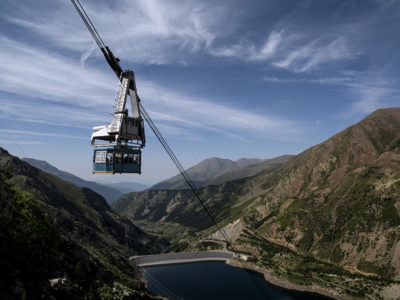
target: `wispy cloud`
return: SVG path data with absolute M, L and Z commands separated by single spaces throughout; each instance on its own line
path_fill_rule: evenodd
M 45 144 L 44 142 L 36 141 L 25 141 L 11 140 L 13 141 L 7 140 L 1 140 L 0 138 L 0 144 L 8 144 L 25 145 L 36 145 Z
M 71 135 L 59 134 L 43 132 L 30 131 L 24 130 L 3 129 L 0 129 L 0 133 L 10 134 L 14 135 L 18 135 L 29 136 L 34 135 L 38 136 L 55 137 L 61 138 L 76 139 L 88 139 L 85 137 L 75 136 Z
M 63 125 L 73 127 L 89 127 L 95 125 L 101 125 L 110 121 L 112 117 L 106 113 L 111 111 L 111 105 L 115 92 L 117 81 L 110 73 L 106 74 L 92 67 L 82 67 L 78 59 L 72 59 L 33 47 L 29 47 L 19 42 L 0 36 L 0 40 L 3 44 L 3 50 L 0 56 L 4 63 L 0 65 L 0 90 L 16 95 L 22 99 L 28 96 L 33 96 L 46 100 L 37 105 L 31 100 L 27 101 L 21 100 L 14 103 L 6 98 L 0 100 L 4 105 L 0 109 L 3 114 L 21 120 L 29 120 L 33 122 L 58 126 Z M 216 104 L 214 99 L 203 99 L 168 88 L 138 77 L 139 91 L 144 104 L 152 113 L 156 121 L 162 122 L 166 125 L 173 126 L 177 124 L 182 127 L 227 134 L 232 137 L 248 136 L 252 134 L 272 133 L 281 130 L 289 133 L 295 127 L 291 122 L 266 115 L 262 115 L 243 108 Z M 173 111 L 174 117 L 168 117 L 165 112 Z M 166 101 L 159 102 L 160 95 Z M 26 80 L 26 74 L 29 74 L 29 80 Z
M 347 83 L 350 89 L 350 92 L 354 94 L 358 99 L 352 103 L 350 109 L 346 111 L 341 114 L 345 117 L 351 117 L 351 115 L 359 114 L 363 115 L 371 112 L 381 107 L 387 106 L 389 98 L 394 95 L 399 98 L 398 81 L 397 83 L 392 79 L 385 78 L 381 76 L 374 76 L 368 75 L 352 82 Z
M 116 2 L 108 2 L 110 6 L 93 1 L 84 2 L 85 8 L 107 44 L 113 48 L 116 54 L 125 61 L 140 61 L 159 64 L 180 60 L 177 51 L 194 52 L 211 44 L 215 36 L 212 26 L 220 19 L 215 16 L 224 9 L 217 5 L 209 3 L 202 3 L 195 1 L 187 1 L 183 3 L 175 0 L 166 2 L 158 0 L 136 1 L 121 0 Z M 9 21 L 43 37 L 52 44 L 71 51 L 81 53 L 83 58 L 88 57 L 91 52 L 92 39 L 69 1 L 55 3 L 48 6 L 46 14 L 40 13 L 40 8 L 31 3 L 31 8 L 36 14 L 26 9 L 29 5 L 16 3 L 12 5 L 18 13 L 3 16 Z M 99 56 L 98 50 L 94 55 Z M 132 54 L 133 47 L 136 52 Z
M 208 99 L 199 98 L 191 95 L 187 95 L 166 89 L 160 86 L 156 86 L 152 83 L 148 82 L 142 82 L 141 90 L 142 90 L 143 99 L 147 99 L 144 103 L 149 109 L 156 120 L 161 122 L 170 121 L 175 122 L 184 127 L 189 127 L 239 136 L 251 136 L 255 134 L 270 133 L 272 138 L 279 129 L 280 134 L 289 133 L 293 134 L 297 132 L 295 125 L 290 121 L 273 117 L 267 114 L 263 115 L 243 109 L 216 104 Z M 173 108 L 173 116 L 165 114 Z M 163 99 L 159 100 L 161 94 Z
M 345 71 L 335 76 L 329 77 L 309 77 L 295 78 L 291 77 L 287 78 L 282 78 L 267 76 L 262 79 L 268 82 L 287 84 L 303 84 L 305 83 L 310 84 L 333 85 L 338 87 L 349 93 L 350 97 L 352 98 L 345 110 L 338 115 L 341 117 L 349 118 L 355 115 L 364 115 L 390 103 L 388 100 L 389 97 L 399 97 L 398 81 L 396 78 L 384 76 L 381 72 L 373 72 L 369 71 L 365 72 Z
M 87 129 L 107 121 L 103 121 L 109 117 L 110 120 L 112 115 L 101 111 L 97 111 L 86 107 L 71 106 L 66 103 L 53 103 L 44 101 L 37 99 L 34 101 L 21 98 L 17 101 L 8 97 L 0 97 L 0 115 L 1 119 L 8 119 L 13 122 L 20 121 L 32 123 L 43 124 L 59 127 L 67 127 Z M 111 105 L 109 105 L 104 108 L 111 107 Z M 20 96 L 17 92 L 16 97 Z
M 216 56 L 228 57 L 232 57 L 244 59 L 249 60 L 260 61 L 267 60 L 275 56 L 279 45 L 281 43 L 283 34 L 282 31 L 272 31 L 269 35 L 264 43 L 258 47 L 253 43 L 247 40 L 243 40 L 239 43 L 230 45 L 222 46 L 217 46 L 211 47 L 208 50 L 209 53 Z
M 280 45 L 282 41 L 283 35 L 282 31 L 278 32 L 274 31 L 272 31 L 269 36 L 267 40 L 262 46 L 260 50 L 255 52 L 251 53 L 249 58 L 255 60 L 264 60 L 269 58 L 275 55 L 279 45 Z
M 286 30 L 274 31 L 269 34 L 266 42 L 257 47 L 255 44 L 248 41 L 243 41 L 238 44 L 227 46 L 212 48 L 209 52 L 217 56 L 233 57 L 251 61 L 264 61 L 273 66 L 291 71 L 296 73 L 312 71 L 328 63 L 352 59 L 358 56 L 360 52 L 352 47 L 345 34 L 338 37 L 331 35 L 331 40 L 325 36 L 321 37 L 318 36 L 313 39 L 307 38 L 296 32 Z
M 97 50 L 97 46 L 95 42 L 94 41 L 90 47 L 89 47 L 87 51 L 83 53 L 80 59 L 81 64 L 84 68 L 86 60 Z
M 117 83 L 117 79 L 113 77 L 111 73 L 104 73 L 92 67 L 81 67 L 79 61 L 19 42 L 10 39 L 0 35 L 0 42 L 2 45 L 2 50 L 0 54 L 0 89 L 5 92 L 16 93 L 26 96 L 34 96 L 54 102 L 64 102 L 83 107 L 92 107 L 101 104 L 110 103 L 109 97 L 114 94 L 114 88 L 109 82 Z
M 341 61 L 348 59 L 354 58 L 357 54 L 354 50 L 350 48 L 347 41 L 342 37 L 340 37 L 328 43 L 324 42 L 319 39 L 314 40 L 307 44 L 289 52 L 286 57 L 280 60 L 273 61 L 272 64 L 278 67 L 288 69 L 297 72 L 306 72 L 316 68 L 319 66 L 330 62 Z

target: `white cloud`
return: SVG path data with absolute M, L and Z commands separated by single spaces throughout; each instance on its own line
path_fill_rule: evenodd
M 164 1 L 158 0 L 134 1 L 122 0 L 115 3 L 110 2 L 110 7 L 106 4 L 101 5 L 96 1 L 90 1 L 83 3 L 85 9 L 98 30 L 106 45 L 110 46 L 114 53 L 126 62 L 130 61 L 160 64 L 181 61 L 177 52 L 184 50 L 188 52 L 195 52 L 202 48 L 210 46 L 215 37 L 215 33 L 211 28 L 220 20 L 215 15 L 224 10 L 219 5 L 202 3 L 195 1 Z M 13 4 L 18 13 L 4 16 L 11 22 L 28 30 L 40 35 L 53 45 L 86 55 L 92 44 L 92 38 L 69 0 L 65 2 L 49 5 L 45 14 L 35 7 L 31 7 L 36 13 L 27 10 L 25 5 L 17 3 Z M 100 56 L 101 52 L 97 51 L 93 55 Z
M 96 1 L 85 1 L 84 5 L 90 17 L 106 43 L 123 62 L 141 62 L 153 64 L 167 64 L 176 63 L 187 64 L 192 54 L 205 53 L 215 56 L 237 58 L 257 62 L 264 61 L 269 64 L 295 72 L 304 72 L 313 70 L 326 63 L 350 59 L 359 53 L 352 47 L 352 32 L 341 26 L 331 26 L 319 29 L 307 30 L 297 24 L 298 20 L 284 17 L 264 30 L 265 37 L 260 42 L 260 38 L 249 40 L 246 34 L 241 38 L 237 38 L 238 33 L 231 30 L 240 20 L 232 21 L 232 4 L 228 2 L 171 1 L 153 0 L 139 1 L 120 0 L 115 3 L 107 2 L 112 6 L 101 5 Z M 100 51 L 93 51 L 93 40 L 72 5 L 68 1 L 51 5 L 51 9 L 44 14 L 37 7 L 13 3 L 16 13 L 3 16 L 9 21 L 28 30 L 45 37 L 47 42 L 58 47 L 78 53 L 81 57 L 82 65 L 90 55 L 101 56 Z M 36 12 L 32 13 L 27 7 Z
M 72 139 L 88 139 L 85 137 L 71 135 L 59 134 L 43 132 L 32 131 L 24 130 L 3 129 L 0 129 L 0 133 L 2 133 L 16 135 L 30 136 L 32 135 L 41 136 L 54 137 Z
M 362 81 L 354 83 L 350 85 L 351 91 L 358 99 L 351 104 L 351 109 L 343 115 L 360 114 L 366 114 L 371 112 L 385 105 L 386 98 L 392 94 L 396 92 L 389 84 L 389 82 L 385 80 L 376 78 L 372 80 L 369 78 Z
M 283 32 L 272 31 L 269 35 L 267 39 L 260 47 L 256 47 L 253 43 L 243 40 L 236 44 L 224 46 L 214 46 L 209 48 L 208 51 L 211 54 L 215 56 L 228 57 L 235 57 L 248 60 L 259 61 L 264 61 L 269 59 L 275 56 L 280 42 L 281 44 Z
M 283 35 L 282 31 L 278 32 L 274 31 L 272 31 L 264 45 L 263 45 L 259 51 L 251 53 L 252 54 L 248 57 L 251 59 L 256 60 L 264 60 L 274 56 L 282 40 L 282 35 Z
M 262 79 L 268 82 L 279 83 L 296 83 L 300 84 L 305 83 L 329 85 L 334 85 L 339 87 L 346 91 L 351 99 L 349 105 L 345 111 L 339 114 L 342 117 L 349 118 L 355 115 L 363 115 L 371 112 L 389 103 L 389 97 L 399 95 L 397 79 L 393 78 L 389 78 L 385 76 L 380 72 L 374 72 L 370 71 L 366 72 L 345 71 L 335 76 L 318 78 L 312 77 L 304 78 L 281 78 L 266 76 Z
M 114 85 L 111 83 L 117 83 L 117 78 L 114 78 L 111 73 L 102 73 L 96 69 L 87 67 L 83 68 L 78 61 L 73 59 L 62 56 L 12 40 L 0 35 L 0 42 L 2 45 L 2 50 L 0 54 L 0 89 L 7 92 L 19 94 L 25 96 L 34 96 L 54 102 L 63 102 L 83 107 L 94 107 L 103 104 L 110 103 L 109 98 L 113 96 L 114 92 Z
M 95 50 L 97 50 L 98 52 L 97 46 L 95 42 L 92 43 L 92 44 L 85 53 L 83 53 L 80 59 L 80 62 L 83 68 L 85 65 L 86 60 L 92 55 L 94 54 Z
M 90 109 L 75 106 L 71 107 L 66 106 L 62 103 L 52 103 L 44 102 L 39 104 L 39 100 L 34 101 L 20 98 L 22 99 L 15 101 L 8 97 L 0 97 L 0 118 L 9 120 L 12 122 L 18 121 L 56 126 L 78 128 L 86 129 L 91 128 L 95 125 L 101 124 L 102 122 L 106 123 L 105 119 L 105 114 L 101 112 L 94 112 Z M 108 119 L 112 119 L 110 115 Z
M 327 43 L 326 43 L 325 39 L 316 39 L 305 45 L 297 48 L 291 51 L 282 59 L 272 62 L 272 64 L 278 67 L 288 69 L 295 72 L 306 72 L 316 68 L 323 64 L 337 61 L 341 61 L 354 58 L 357 54 L 354 50 L 350 48 L 345 38 L 341 37 Z
M 319 36 L 310 39 L 301 35 L 296 32 L 291 32 L 287 29 L 278 31 L 274 30 L 269 34 L 266 42 L 257 47 L 254 43 L 248 41 L 244 41 L 228 46 L 212 47 L 208 50 L 212 55 L 225 57 L 229 57 L 258 62 L 263 61 L 276 67 L 288 70 L 294 72 L 308 72 L 319 68 L 319 67 L 328 63 L 341 61 L 355 58 L 360 53 L 351 47 L 349 42 L 345 35 L 337 37 L 333 34 L 326 34 L 321 37 Z
M 44 142 L 34 141 L 24 141 L 12 140 L 14 141 L 6 140 L 0 140 L 0 144 L 8 144 L 25 145 L 34 145 L 45 144 Z
M 281 134 L 294 131 L 294 124 L 289 121 L 280 119 L 267 115 L 262 115 L 242 109 L 214 103 L 209 100 L 183 94 L 157 86 L 149 82 L 142 82 L 141 91 L 142 99 L 148 99 L 141 102 L 152 111 L 155 119 L 162 122 L 168 120 L 176 121 L 180 126 L 189 127 L 224 133 L 228 133 L 239 136 L 247 136 L 252 134 L 269 133 L 274 133 L 279 129 Z M 172 110 L 174 117 L 164 113 Z M 162 94 L 162 101 L 158 100 Z
M 111 72 L 104 73 L 92 67 L 82 67 L 78 59 L 72 59 L 17 42 L 7 38 L 0 36 L 0 40 L 3 44 L 3 50 L 0 54 L 0 58 L 4 63 L 0 64 L 0 90 L 6 92 L 14 94 L 22 99 L 27 98 L 31 100 L 21 100 L 14 103 L 5 99 L 0 100 L 4 105 L 0 109 L 2 114 L 16 119 L 51 125 L 63 125 L 71 127 L 87 127 L 106 124 L 111 121 L 111 116 L 106 112 L 111 112 L 111 106 L 118 80 L 112 76 Z M 294 127 L 291 122 L 273 117 L 252 112 L 247 109 L 237 108 L 216 103 L 215 99 L 204 99 L 191 95 L 187 95 L 159 85 L 153 82 L 137 77 L 140 95 L 143 101 L 143 105 L 151 111 L 156 121 L 160 121 L 165 125 L 174 126 L 178 125 L 186 128 L 226 134 L 232 137 L 242 138 L 257 134 L 281 132 L 291 133 Z M 46 99 L 37 105 L 32 98 Z M 172 111 L 174 116 L 170 119 L 165 112 Z M 160 97 L 166 100 L 160 102 Z

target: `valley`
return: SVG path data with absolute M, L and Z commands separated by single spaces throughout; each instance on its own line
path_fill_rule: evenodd
M 385 290 L 396 290 L 400 279 L 400 271 L 398 262 L 400 227 L 400 108 L 378 110 L 357 124 L 348 128 L 322 143 L 313 147 L 294 157 L 280 167 L 262 172 L 252 177 L 227 182 L 220 185 L 209 185 L 198 189 L 202 197 L 212 209 L 222 227 L 241 219 L 246 225 L 230 247 L 247 255 L 249 267 L 264 270 L 273 277 L 298 285 L 320 287 L 334 291 L 340 296 L 361 297 L 368 295 L 379 298 Z M 151 190 L 144 192 L 125 194 L 113 205 L 113 209 L 154 234 L 168 239 L 171 243 L 167 251 L 183 251 L 221 249 L 220 243 L 210 242 L 209 236 L 217 230 L 189 190 Z
M 2 243 L 1 254 L 9 260 L 2 263 L 2 278 L 7 278 L 1 287 L 3 295 L 37 295 L 78 297 L 119 297 L 124 294 L 139 300 L 157 298 L 146 289 L 141 271 L 128 258 L 152 254 L 187 255 L 193 251 L 221 251 L 235 255 L 229 264 L 261 273 L 268 282 L 288 289 L 316 292 L 336 298 L 362 298 L 366 297 L 392 299 L 400 287 L 399 241 L 400 231 L 400 108 L 379 110 L 322 143 L 308 149 L 296 156 L 284 156 L 269 160 L 258 160 L 259 167 L 251 162 L 232 171 L 221 165 L 221 171 L 212 163 L 213 171 L 207 177 L 208 167 L 198 168 L 198 178 L 206 178 L 209 183 L 199 188 L 198 192 L 212 211 L 224 234 L 215 225 L 191 191 L 179 188 L 179 182 L 167 189 L 153 189 L 121 195 L 110 207 L 102 196 L 85 187 L 79 187 L 56 176 L 40 170 L 1 149 L 0 160 L 2 183 L 2 220 L 0 224 Z M 35 255 L 37 264 L 21 265 L 10 251 L 16 247 L 29 250 L 18 254 L 25 262 Z M 205 160 L 205 166 L 219 159 Z M 42 162 L 45 167 L 54 170 Z M 222 178 L 228 178 L 216 184 Z

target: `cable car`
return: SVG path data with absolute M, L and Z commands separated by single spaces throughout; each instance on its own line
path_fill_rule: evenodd
M 141 173 L 141 150 L 145 145 L 145 135 L 144 124 L 139 106 L 140 100 L 137 91 L 134 72 L 130 70 L 123 70 L 119 63 L 120 60 L 115 56 L 108 46 L 106 46 L 79 1 L 80 0 L 70 0 L 74 6 L 98 45 L 106 60 L 119 79 L 119 86 L 113 102 L 114 111 L 112 121 L 108 125 L 94 126 L 91 138 L 91 144 L 95 147 L 93 158 L 93 173 Z M 128 109 L 126 108 L 128 95 L 130 99 L 131 111 L 131 115 L 128 115 Z
M 145 145 L 145 140 L 144 123 L 140 113 L 139 105 L 140 99 L 137 94 L 134 72 L 129 70 L 122 73 L 120 78 L 121 82 L 116 95 L 113 106 L 115 110 L 113 116 L 111 123 L 107 125 L 97 126 L 93 127 L 93 132 L 91 138 L 91 144 L 95 147 L 93 158 L 93 173 L 141 173 L 141 150 Z M 131 107 L 131 116 L 128 115 L 128 109 L 126 109 L 127 96 L 129 95 Z
M 120 173 L 141 173 L 141 149 L 133 149 L 121 147 L 99 147 L 94 150 L 93 161 L 93 173 L 113 173 L 111 174 Z

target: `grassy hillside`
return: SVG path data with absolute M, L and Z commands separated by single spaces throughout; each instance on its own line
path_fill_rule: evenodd
M 2 298 L 48 298 L 52 296 L 56 298 L 122 298 L 124 293 L 128 298 L 152 298 L 140 281 L 138 272 L 127 259 L 130 255 L 159 252 L 165 244 L 146 234 L 128 220 L 111 211 L 103 197 L 87 188 L 80 188 L 57 177 L 41 171 L 0 149 L 0 170 L 1 208 L 0 229 L 1 269 L 0 291 Z M 51 284 L 49 279 L 60 278 Z

